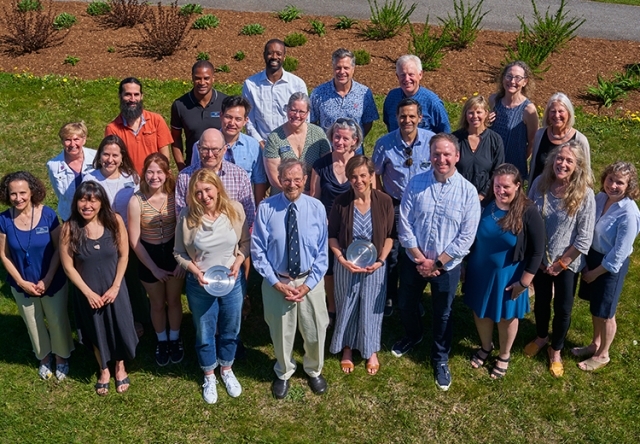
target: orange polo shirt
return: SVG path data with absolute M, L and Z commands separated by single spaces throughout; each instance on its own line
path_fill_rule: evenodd
M 158 152 L 164 147 L 173 143 L 173 139 L 166 123 L 161 115 L 149 111 L 143 110 L 142 115 L 142 121 L 137 133 L 125 125 L 121 114 L 115 120 L 108 124 L 105 130 L 105 136 L 112 135 L 117 135 L 124 141 L 135 168 L 139 175 L 141 176 L 145 158 L 150 154 Z

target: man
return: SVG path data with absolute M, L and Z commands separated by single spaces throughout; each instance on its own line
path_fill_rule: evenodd
M 228 96 L 222 101 L 221 110 L 221 132 L 224 138 L 227 148 L 224 159 L 241 167 L 247 172 L 253 186 L 255 203 L 257 205 L 264 199 L 267 188 L 267 178 L 261 149 L 259 143 L 253 138 L 243 134 L 242 130 L 246 125 L 251 107 L 250 103 L 242 96 Z M 193 156 L 192 165 L 200 167 L 200 158 L 197 154 Z
M 192 77 L 193 89 L 173 102 L 171 110 L 171 132 L 173 139 L 172 151 L 179 172 L 192 163 L 192 151 L 194 144 L 198 141 L 204 130 L 211 128 L 220 128 L 221 122 L 221 103 L 227 96 L 213 88 L 214 76 L 214 66 L 208 61 L 197 61 L 192 68 Z M 186 140 L 186 148 L 183 149 L 182 131 Z
M 434 133 L 418 127 L 422 119 L 422 109 L 419 102 L 411 98 L 404 98 L 399 103 L 396 110 L 396 118 L 400 125 L 399 128 L 383 136 L 376 142 L 372 156 L 379 189 L 383 190 L 392 197 L 395 209 L 396 227 L 398 223 L 400 202 L 405 189 L 411 178 L 428 170 L 431 166 L 429 148 L 429 142 Z M 399 241 L 395 240 L 387 261 L 387 300 L 385 308 L 385 316 L 391 316 L 393 312 L 393 303 L 397 302 L 398 280 L 398 264 L 401 257 Z
M 442 390 L 448 390 L 451 383 L 448 361 L 452 340 L 452 306 L 460 276 L 460 263 L 467 254 L 474 240 L 480 217 L 480 203 L 475 187 L 456 171 L 455 165 L 459 159 L 459 147 L 456 137 L 445 133 L 440 133 L 431 138 L 430 144 L 432 169 L 411 179 L 403 196 L 400 210 L 399 239 L 413 265 L 401 267 L 399 301 L 401 317 L 406 336 L 392 346 L 392 355 L 401 357 L 422 340 L 423 330 L 418 305 L 427 284 L 431 284 L 433 339 L 431 357 L 436 385 Z
M 263 149 L 267 136 L 286 121 L 286 105 L 291 95 L 295 92 L 308 92 L 305 82 L 298 77 L 285 71 L 282 67 L 286 54 L 286 49 L 284 43 L 276 38 L 267 42 L 263 54 L 266 66 L 265 70 L 250 77 L 243 84 L 242 96 L 248 100 L 252 107 L 248 117 L 247 130 L 248 134 L 258 140 Z
M 289 388 L 289 380 L 297 369 L 292 356 L 297 327 L 300 331 L 304 341 L 304 370 L 309 377 L 309 385 L 314 393 L 321 394 L 327 390 L 327 384 L 321 373 L 324 361 L 324 345 L 329 318 L 326 306 L 323 278 L 328 266 L 327 233 L 326 213 L 320 201 L 303 194 L 306 177 L 304 164 L 297 159 L 284 159 L 278 168 L 278 177 L 283 188 L 283 192 L 265 199 L 259 207 L 252 235 L 251 251 L 255 269 L 263 276 L 262 291 L 265 319 L 269 327 L 276 357 L 274 369 L 277 377 L 272 384 L 272 393 L 278 399 L 286 398 Z
M 145 159 L 150 154 L 158 152 L 170 158 L 169 146 L 173 141 L 169 128 L 161 115 L 144 110 L 142 86 L 138 79 L 129 76 L 119 83 L 120 115 L 106 126 L 105 136 L 116 134 L 125 142 L 129 155 L 138 174 L 142 174 Z
M 448 115 L 441 100 L 436 94 L 420 85 L 423 73 L 421 60 L 416 55 L 404 55 L 399 58 L 396 63 L 396 75 L 398 79 L 400 87 L 390 91 L 385 100 L 383 107 L 383 120 L 386 125 L 389 132 L 397 129 L 398 123 L 395 117 L 395 112 L 397 104 L 404 98 L 412 98 L 416 100 L 421 104 L 423 112 L 422 120 L 419 126 L 435 133 L 450 133 L 450 128 Z
M 380 119 L 371 90 L 367 87 L 353 80 L 353 76 L 355 69 L 355 55 L 347 49 L 340 48 L 332 54 L 332 63 L 334 74 L 333 80 L 320 85 L 313 90 L 310 97 L 311 101 L 311 110 L 310 121 L 321 126 L 326 132 L 338 118 L 350 117 L 358 122 L 364 133 L 365 138 L 371 129 L 374 121 Z

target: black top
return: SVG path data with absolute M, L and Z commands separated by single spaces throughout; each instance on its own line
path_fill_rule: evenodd
M 536 205 L 530 204 L 525 210 L 523 214 L 523 229 L 517 236 L 513 259 L 513 263 L 524 261 L 524 270 L 532 274 L 536 273 L 542 261 L 545 247 L 545 238 L 544 223 Z
M 180 148 L 186 155 L 185 161 L 188 166 L 191 162 L 191 158 L 193 145 L 197 142 L 204 131 L 210 128 L 220 129 L 221 125 L 221 109 L 222 101 L 228 96 L 214 89 L 209 103 L 204 109 L 193 95 L 193 91 L 190 91 L 173 102 L 171 110 L 171 117 L 170 124 L 172 129 L 180 130 L 184 130 L 186 141 L 186 151 L 183 147 L 182 138 L 175 138 L 174 145 Z
M 533 160 L 533 174 L 531 177 L 531 184 L 543 172 L 547 157 L 550 152 L 559 145 L 554 143 L 549 139 L 547 130 L 545 130 L 540 141 L 539 147 L 537 151 L 536 159 Z M 575 140 L 577 133 L 576 131 L 570 140 Z
M 327 154 L 315 161 L 313 165 L 313 169 L 320 178 L 321 195 L 320 200 L 325 207 L 327 215 L 329 215 L 335 198 L 339 195 L 348 191 L 351 189 L 351 184 L 348 180 L 344 183 L 340 183 L 335 175 L 333 168 L 333 159 L 331 154 Z
M 458 138 L 460 147 L 460 159 L 456 166 L 457 171 L 466 179 L 475 186 L 479 194 L 486 196 L 489 192 L 491 176 L 496 167 L 503 163 L 505 158 L 503 143 L 502 138 L 495 132 L 489 129 L 480 134 L 480 142 L 475 152 L 472 151 L 468 139 L 469 134 L 465 129 L 460 129 L 452 134 Z

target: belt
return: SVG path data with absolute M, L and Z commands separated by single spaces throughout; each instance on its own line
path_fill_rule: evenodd
M 289 275 L 278 273 L 276 273 L 279 277 L 291 280 L 292 281 L 296 279 L 302 278 L 308 276 L 311 270 L 312 269 L 310 269 L 306 271 L 301 273 L 295 278 L 290 277 Z

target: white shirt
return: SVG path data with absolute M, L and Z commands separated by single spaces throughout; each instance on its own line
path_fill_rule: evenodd
M 259 141 L 265 140 L 272 131 L 286 122 L 287 118 L 285 108 L 291 95 L 296 92 L 308 93 L 305 82 L 300 78 L 283 70 L 281 78 L 273 84 L 267 77 L 265 71 L 260 72 L 246 79 L 243 85 L 242 95 L 251 103 L 252 107 L 249 113 L 249 120 L 246 126 L 247 133 Z
M 139 190 L 139 185 L 135 183 L 132 177 L 122 174 L 117 179 L 106 179 L 103 175 L 100 170 L 94 170 L 83 178 L 83 182 L 90 181 L 94 181 L 100 184 L 105 190 L 113 210 L 121 216 L 126 226 L 127 222 L 128 208 L 128 204 L 134 193 Z
M 64 151 L 46 163 L 50 181 L 53 189 L 58 199 L 58 214 L 63 221 L 67 221 L 71 215 L 71 206 L 76 187 L 74 184 L 76 176 L 74 172 L 64 160 Z M 96 154 L 96 150 L 83 147 L 84 157 L 83 165 L 80 174 L 84 176 L 89 172 L 93 170 L 93 162 Z
M 207 217 L 203 217 L 201 221 L 201 225 L 196 234 L 194 244 L 196 252 L 195 264 L 201 271 L 205 271 L 214 266 L 220 265 L 230 268 L 236 260 L 235 249 L 239 241 L 231 223 L 229 219 L 225 214 L 221 214 L 215 221 L 211 221 Z

